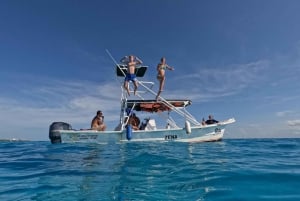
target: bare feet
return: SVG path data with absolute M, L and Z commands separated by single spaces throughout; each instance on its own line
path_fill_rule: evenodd
M 159 97 L 160 95 L 163 90 L 159 90 L 158 94 L 157 92 L 156 101 L 160 100 L 159 99 Z

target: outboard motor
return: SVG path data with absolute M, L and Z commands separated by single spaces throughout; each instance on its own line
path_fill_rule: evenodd
M 63 122 L 54 122 L 50 125 L 49 130 L 49 137 L 51 141 L 52 144 L 59 143 L 61 143 L 61 136 L 59 132 L 56 131 L 59 130 L 72 130 L 72 128 L 70 124 Z

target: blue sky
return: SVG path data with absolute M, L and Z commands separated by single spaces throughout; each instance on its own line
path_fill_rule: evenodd
M 192 100 L 191 112 L 198 120 L 213 114 L 216 119 L 221 120 L 235 117 L 237 122 L 227 128 L 226 138 L 277 137 L 300 137 L 300 11 L 300 2 L 296 0 L 253 0 L 249 1 L 229 0 L 225 1 L 209 0 L 155 0 L 151 1 L 141 0 L 116 1 L 36 0 L 27 1 L 19 0 L 1 0 L 0 8 L 0 138 L 19 138 L 33 140 L 48 140 L 49 125 L 54 121 L 63 121 L 71 123 L 74 128 L 88 128 L 96 110 L 101 109 L 105 115 L 105 119 L 109 129 L 113 129 L 117 123 L 119 114 L 120 80 L 116 79 L 114 64 L 107 54 L 106 49 L 118 60 L 125 55 L 136 54 L 149 68 L 144 80 L 156 82 L 153 90 L 157 91 L 156 66 L 162 56 L 167 57 L 167 63 L 175 68 L 175 71 L 168 71 L 165 89 L 163 96 L 167 98 L 187 98 Z

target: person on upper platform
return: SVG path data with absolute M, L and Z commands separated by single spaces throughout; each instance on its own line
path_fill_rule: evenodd
M 160 62 L 157 66 L 157 70 L 158 74 L 157 73 L 157 78 L 159 82 L 159 90 L 156 97 L 156 99 L 157 101 L 160 95 L 163 90 L 165 82 L 165 71 L 166 69 L 170 70 L 174 70 L 174 68 L 170 66 L 166 63 L 166 58 L 164 57 L 162 57 Z
M 138 57 L 133 55 L 129 55 L 124 57 L 120 60 L 121 62 L 127 65 L 127 71 L 124 82 L 124 87 L 126 90 L 128 94 L 128 96 L 130 96 L 129 85 L 129 81 L 132 81 L 134 84 L 134 95 L 136 95 L 136 90 L 137 92 L 138 85 L 135 73 L 136 65 L 142 64 L 142 62 Z

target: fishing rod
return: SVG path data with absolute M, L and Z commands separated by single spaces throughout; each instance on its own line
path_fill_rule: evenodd
M 124 76 L 126 76 L 125 72 L 123 70 L 114 58 L 108 50 L 107 48 L 106 51 L 107 53 L 113 61 L 120 70 Z

